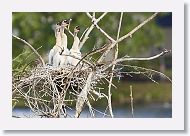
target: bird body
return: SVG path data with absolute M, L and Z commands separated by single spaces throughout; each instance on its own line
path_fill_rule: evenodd
M 64 48 L 64 50 L 60 56 L 60 67 L 64 68 L 66 65 L 70 64 L 70 62 L 68 58 L 68 56 L 70 53 L 70 51 L 66 48 Z
M 57 67 L 59 62 L 59 58 L 58 54 L 61 53 L 62 49 L 61 45 L 62 43 L 60 32 L 60 31 L 61 30 L 56 28 L 55 33 L 56 39 L 56 43 L 52 49 L 50 50 L 49 55 L 49 62 L 48 63 L 54 67 Z M 58 24 L 57 23 L 56 27 L 60 26 Z
M 59 66 L 60 64 L 61 55 L 59 54 L 63 51 L 60 51 L 56 53 L 53 58 L 53 67 L 55 67 L 55 68 Z
M 62 68 L 69 64 L 69 61 L 68 56 L 70 53 L 67 47 L 67 36 L 64 32 L 64 30 L 63 28 L 61 35 L 62 39 L 62 43 L 63 51 L 60 55 L 60 67 L 62 67 Z
M 77 34 L 80 30 L 79 26 L 76 26 L 74 30 L 74 40 L 71 50 L 70 48 L 70 53 L 71 57 L 69 57 L 70 63 L 71 65 L 76 66 L 82 57 L 81 58 L 81 53 L 79 47 L 80 40 L 79 39 L 77 35 Z

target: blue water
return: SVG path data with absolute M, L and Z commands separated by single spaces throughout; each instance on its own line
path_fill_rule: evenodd
M 137 118 L 171 118 L 172 116 L 172 108 L 171 104 L 165 103 L 167 104 L 159 104 L 143 105 L 139 105 L 134 107 L 134 117 Z M 129 107 L 114 107 L 113 109 L 113 113 L 115 118 L 131 118 L 132 116 L 131 112 L 131 108 Z M 16 108 L 18 109 L 14 109 L 12 113 L 13 116 L 17 116 L 25 118 L 39 118 L 35 114 L 28 109 L 20 109 Z M 94 111 L 95 115 L 95 117 L 99 118 L 103 118 L 104 117 L 108 118 L 110 117 L 104 114 L 103 114 L 105 109 L 97 108 L 95 108 L 99 111 Z M 88 108 L 85 108 L 81 114 L 82 115 L 79 117 L 85 118 L 89 118 L 90 116 L 90 112 L 89 114 Z M 70 116 L 67 117 L 74 117 L 74 110 L 71 110 L 67 109 L 67 114 L 68 112 Z M 100 113 L 101 112 L 103 113 Z

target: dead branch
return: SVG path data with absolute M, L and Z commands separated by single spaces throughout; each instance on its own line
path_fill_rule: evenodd
M 86 83 L 83 89 L 80 93 L 77 99 L 76 106 L 76 112 L 75 116 L 77 119 L 80 115 L 80 113 L 81 113 L 84 106 L 85 101 L 89 101 L 87 99 L 88 92 L 90 91 L 91 86 L 91 82 L 93 74 L 93 72 L 91 72 L 88 76 L 87 81 L 86 79 Z
M 25 44 L 37 55 L 41 62 L 44 67 L 45 65 L 45 63 L 40 54 L 34 49 L 32 45 L 31 45 L 27 42 L 21 38 L 18 37 L 12 34 L 12 36 Z
M 89 37 L 88 37 L 91 32 L 94 28 L 95 27 L 94 24 L 92 24 L 87 31 L 84 36 L 83 40 L 80 42 L 79 47 L 81 49 L 86 41 Z M 104 13 L 97 19 L 96 20 L 94 23 L 96 24 L 108 13 L 106 12 Z
M 143 67 L 135 66 L 131 65 L 117 64 L 117 66 L 121 66 L 130 68 L 134 68 L 137 72 L 137 74 L 142 74 L 146 76 L 151 80 L 154 82 L 156 82 L 152 79 L 153 75 L 152 73 L 154 73 L 158 74 L 167 79 L 172 83 L 172 79 L 164 74 L 165 73 L 160 72 L 156 70 Z M 131 73 L 136 73 L 132 71 L 131 71 Z M 144 74 L 146 73 L 147 75 Z M 145 73 L 143 73 L 144 71 Z
M 113 78 L 113 71 L 111 74 L 111 76 L 109 81 L 108 92 L 108 105 L 110 114 L 113 119 L 112 103 L 111 105 L 112 102 L 111 101 L 111 94 L 112 96 L 111 89 L 111 85 Z M 118 41 L 119 37 L 119 36 L 121 28 L 122 20 L 123 16 L 123 12 L 121 12 L 119 23 L 118 27 L 117 38 Z M 114 60 L 116 60 L 118 56 L 118 43 L 115 48 L 114 52 L 115 56 L 114 54 Z M 112 71 L 114 70 L 115 69 L 115 65 L 112 66 Z
M 131 31 L 117 40 L 116 43 L 118 43 L 129 37 L 133 37 L 131 36 L 142 27 L 153 19 L 158 15 L 158 12 L 155 13 L 148 18 L 136 27 Z
M 131 106 L 131 110 L 132 118 L 134 118 L 134 112 L 133 99 L 133 94 L 132 85 L 130 85 L 130 98 Z
M 125 58 L 126 57 L 122 58 L 115 60 L 116 61 L 112 63 L 117 63 L 127 61 L 144 61 L 153 60 L 162 56 L 168 53 L 171 53 L 171 50 L 168 50 L 166 49 L 160 53 L 156 55 L 151 57 L 141 58 L 129 58 L 131 57 Z
M 89 18 L 93 20 L 92 22 L 95 27 L 105 36 L 111 41 L 114 42 L 116 41 L 110 36 L 100 27 L 99 26 L 97 23 L 99 23 L 95 20 L 98 20 L 92 16 L 87 12 L 88 13 L 86 13 Z
M 98 61 L 99 63 L 102 62 L 107 55 L 113 47 L 117 45 L 117 43 L 118 43 L 129 37 L 132 37 L 133 34 L 142 27 L 150 21 L 157 16 L 158 13 L 157 12 L 155 13 L 147 19 L 144 21 L 139 25 L 132 30 L 128 33 L 120 38 L 115 42 L 113 42 L 110 46 L 103 54 Z

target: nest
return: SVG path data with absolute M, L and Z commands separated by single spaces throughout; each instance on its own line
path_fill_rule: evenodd
M 13 98 L 18 101 L 20 99 L 24 100 L 26 106 L 30 108 L 37 116 L 50 118 L 65 117 L 79 117 L 83 109 L 84 105 L 88 106 L 91 117 L 95 117 L 95 111 L 99 112 L 104 116 L 110 117 L 110 115 L 101 112 L 93 108 L 90 102 L 94 101 L 95 102 L 100 99 L 104 98 L 109 102 L 109 97 L 107 92 L 105 92 L 105 88 L 100 87 L 105 81 L 112 86 L 116 86 L 109 80 L 111 76 L 118 77 L 118 81 L 123 75 L 125 75 L 133 77 L 133 75 L 143 75 L 152 81 L 156 83 L 158 82 L 154 80 L 154 76 L 157 75 L 161 76 L 171 81 L 169 77 L 160 72 L 142 67 L 120 64 L 114 64 L 113 62 L 107 63 L 100 65 L 96 65 L 90 62 L 86 63 L 87 60 L 80 62 L 78 66 L 66 65 L 65 64 L 64 68 L 54 68 L 51 66 L 43 66 L 39 65 L 27 71 L 20 79 L 16 79 L 13 74 Z M 113 65 L 117 66 L 113 69 L 111 69 Z M 124 71 L 123 68 L 128 69 L 128 71 Z
M 25 105 L 31 109 L 36 115 L 43 117 L 61 117 L 61 116 L 65 117 L 69 116 L 72 117 L 74 116 L 67 113 L 67 109 L 71 109 L 79 115 L 83 108 L 85 103 L 92 108 L 89 102 L 89 99 L 96 101 L 101 98 L 106 96 L 105 94 L 99 91 L 101 89 L 96 85 L 102 83 L 106 78 L 106 80 L 110 77 L 112 72 L 107 68 L 105 69 L 106 66 L 98 66 L 92 67 L 88 65 L 79 65 L 76 67 L 68 65 L 63 68 L 53 68 L 50 66 L 44 66 L 46 67 L 40 66 L 35 67 L 27 72 L 21 79 L 17 80 L 13 76 L 13 96 L 18 99 L 21 98 L 25 101 Z M 91 94 L 95 94 L 97 96 L 96 98 L 87 96 L 92 96 Z M 84 94 L 84 88 L 87 93 L 88 94 Z M 90 109 L 91 114 L 92 113 L 93 109 Z M 86 86 L 88 81 L 90 83 Z M 116 70 L 114 73 L 116 76 Z M 89 74 L 91 76 L 89 79 Z

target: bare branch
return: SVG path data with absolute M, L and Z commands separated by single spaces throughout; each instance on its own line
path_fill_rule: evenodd
M 95 17 L 94 19 L 93 16 L 91 16 L 88 12 L 87 15 L 91 20 L 92 18 L 93 22 L 92 22 L 97 29 L 105 36 L 109 39 L 109 40 L 114 42 L 115 40 L 110 36 L 100 27 L 99 26 L 95 21 L 96 21 Z
M 130 85 L 130 96 L 131 108 L 132 118 L 134 118 L 134 112 L 133 99 L 133 94 L 132 85 Z
M 41 62 L 44 67 L 45 65 L 45 63 L 41 56 L 33 47 L 33 46 L 24 40 L 14 35 L 12 35 L 13 37 L 19 40 L 25 44 L 37 55 Z
M 80 115 L 80 114 L 82 111 L 85 101 L 87 101 L 87 96 L 89 91 L 90 91 L 92 76 L 93 76 L 93 72 L 91 72 L 88 76 L 87 81 L 86 79 L 86 84 L 78 96 L 76 104 L 76 112 L 75 116 L 77 119 Z
M 86 15 L 91 19 L 95 17 L 92 16 L 91 15 L 89 12 L 86 12 Z
M 113 118 L 112 104 L 111 97 L 112 93 L 111 92 L 111 86 L 113 78 L 113 71 L 111 74 L 111 76 L 109 81 L 108 92 L 108 106 L 111 117 Z M 119 23 L 118 28 L 117 37 L 117 41 L 119 39 L 119 35 L 120 33 L 122 20 L 123 16 L 123 12 L 121 12 Z M 116 45 L 114 52 L 115 56 L 114 54 L 114 60 L 117 59 L 118 55 L 118 45 Z M 115 69 L 115 65 L 112 66 L 112 71 L 114 70 Z
M 89 108 L 90 114 L 91 112 L 91 117 L 95 117 L 95 115 L 92 107 L 88 99 L 87 102 L 86 102 Z
M 139 72 L 140 74 L 143 73 L 144 74 L 142 71 L 151 71 L 149 72 L 155 73 L 161 75 L 161 76 L 166 78 L 167 79 L 171 82 L 172 82 L 171 78 L 166 75 L 163 73 L 156 70 L 143 67 L 135 66 L 131 65 L 127 65 L 117 64 L 119 66 L 123 66 L 131 68 L 133 68 Z M 152 78 L 151 80 L 153 81 Z M 141 71 L 139 70 L 143 70 Z
M 97 24 L 100 20 L 104 18 L 104 16 L 109 12 L 105 12 L 97 19 L 96 19 L 95 23 Z
M 121 12 L 119 23 L 118 28 L 117 37 L 117 41 L 119 39 L 121 27 L 123 16 L 123 12 Z
M 93 13 L 92 17 L 95 18 L 97 18 L 95 16 L 96 12 L 93 12 Z
M 94 28 L 95 27 L 93 23 L 89 28 L 87 32 L 86 32 L 82 41 L 80 42 L 79 47 L 81 49 L 88 38 L 89 35 Z M 96 24 L 108 13 L 106 12 L 104 13 L 97 19 L 96 20 L 94 23 Z
M 126 57 L 115 60 L 114 64 L 115 63 L 117 63 L 125 61 L 143 61 L 152 60 L 158 58 L 159 58 L 159 57 L 171 52 L 171 50 L 166 50 L 166 49 L 160 53 L 156 55 L 151 57 L 141 58 L 124 58 Z
M 116 43 L 118 43 L 129 37 L 132 37 L 133 34 L 147 23 L 153 19 L 157 16 L 158 12 L 155 13 L 149 17 L 149 18 L 144 21 L 139 25 L 136 27 L 131 31 L 127 34 L 123 36 L 116 41 Z
M 86 28 L 82 35 L 81 34 L 80 41 L 81 41 L 84 35 L 87 31 L 89 28 Z
M 120 38 L 115 42 L 113 42 L 109 48 L 105 51 L 98 61 L 99 63 L 102 62 L 105 57 L 106 55 L 107 57 L 107 55 L 112 48 L 118 44 L 116 43 L 118 43 L 127 38 L 128 37 L 132 37 L 132 33 L 133 34 L 143 26 L 150 21 L 155 17 L 156 17 L 158 13 L 157 12 L 155 13 L 147 19 L 141 23 L 141 24 L 136 27 L 131 31 L 127 34 Z

